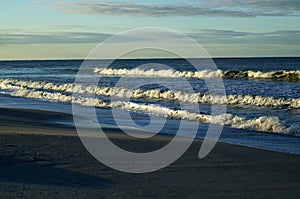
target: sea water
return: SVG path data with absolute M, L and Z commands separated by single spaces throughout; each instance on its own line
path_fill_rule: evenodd
M 74 82 L 83 60 L 20 61 L 0 61 L 0 107 L 35 109 L 72 113 L 72 103 L 82 106 L 95 106 L 99 121 L 90 121 L 89 125 L 99 122 L 103 125 L 116 126 L 115 118 L 110 110 L 115 109 L 129 113 L 136 126 L 143 128 L 148 125 L 153 117 L 158 120 L 162 118 L 167 119 L 160 133 L 173 135 L 177 133 L 181 120 L 186 120 L 198 124 L 197 138 L 204 138 L 209 123 L 220 125 L 225 125 L 221 135 L 221 141 L 261 148 L 269 150 L 300 154 L 300 58 L 220 58 L 214 60 L 218 70 L 209 69 L 197 70 L 184 59 L 140 59 L 116 60 L 106 67 L 110 60 L 95 60 L 83 74 L 92 78 L 99 78 L 98 85 L 79 85 Z M 226 95 L 218 95 L 209 92 L 205 80 L 222 79 L 224 84 Z M 227 106 L 226 114 L 218 115 L 211 115 L 211 105 L 217 106 Z M 122 78 L 129 82 L 134 78 L 134 81 L 141 81 L 145 84 L 137 88 L 130 83 L 117 84 Z M 191 85 L 193 92 L 179 83 L 181 79 L 185 79 Z M 197 106 L 198 110 L 182 108 L 181 104 Z M 160 84 L 161 79 L 173 87 L 172 90 Z M 127 118 L 121 118 L 123 125 L 131 127 Z M 167 65 L 171 69 L 159 69 L 159 64 Z M 146 69 L 139 67 L 145 64 L 151 65 Z M 185 136 L 189 136 L 189 131 L 187 127 Z

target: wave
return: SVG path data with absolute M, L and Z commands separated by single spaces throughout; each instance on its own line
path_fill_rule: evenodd
M 11 97 L 12 96 L 27 98 L 46 100 L 50 101 L 66 103 L 72 103 L 84 106 L 93 106 L 99 108 L 117 108 L 125 110 L 136 111 L 141 111 L 146 113 L 153 114 L 171 119 L 198 121 L 200 122 L 209 123 L 228 126 L 232 128 L 253 130 L 257 131 L 287 134 L 296 136 L 300 136 L 300 128 L 297 126 L 285 127 L 282 123 L 277 117 L 270 117 L 262 116 L 258 118 L 252 119 L 247 119 L 243 117 L 235 116 L 231 114 L 226 114 L 215 116 L 190 112 L 185 110 L 176 110 L 161 106 L 152 104 L 142 104 L 130 102 L 122 101 L 105 102 L 99 99 L 94 98 L 80 97 L 76 97 L 57 92 L 53 93 L 44 91 L 38 91 L 25 88 L 21 86 L 11 86 L 16 90 L 10 93 Z M 6 85 L 0 84 L 0 89 L 9 88 Z
M 223 75 L 223 71 L 219 70 L 214 71 L 208 70 L 199 71 L 193 72 L 189 71 L 185 71 L 179 72 L 181 71 L 175 71 L 170 69 L 166 70 L 156 70 L 154 69 L 144 70 L 136 68 L 134 69 L 120 69 L 100 68 L 94 68 L 94 73 L 111 76 L 138 76 L 155 77 L 176 78 L 221 78 Z
M 81 93 L 94 94 L 99 96 L 118 97 L 122 98 L 145 99 L 165 100 L 172 101 L 187 103 L 214 104 L 225 105 L 223 104 L 232 105 L 246 105 L 262 107 L 287 108 L 300 109 L 300 98 L 287 98 L 289 99 L 280 98 L 246 95 L 230 95 L 224 96 L 209 94 L 205 94 L 193 93 L 178 91 L 170 90 L 166 91 L 162 91 L 158 89 L 147 90 L 137 89 L 132 89 L 119 87 L 115 87 L 83 86 L 82 85 L 69 83 L 70 84 L 56 84 L 47 82 L 35 81 L 37 82 L 29 81 L 18 80 L 8 79 L 0 79 L 0 85 L 2 89 L 14 89 L 14 86 L 19 86 L 34 89 L 41 89 L 55 91 L 60 91 L 74 93 Z
M 239 79 L 263 79 L 274 80 L 289 81 L 300 82 L 300 70 L 288 71 L 281 70 L 281 71 L 264 72 L 248 70 L 249 71 L 242 71 L 230 70 L 226 71 L 218 70 L 212 71 L 214 70 L 205 70 L 193 72 L 189 71 L 177 71 L 169 69 L 170 70 L 153 70 L 155 69 L 144 70 L 136 68 L 134 69 L 121 69 L 99 68 L 95 68 L 93 73 L 110 76 L 138 76 L 153 77 L 176 78 L 216 78 Z

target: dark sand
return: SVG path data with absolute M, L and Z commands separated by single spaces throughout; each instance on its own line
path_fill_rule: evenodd
M 166 168 L 155 172 L 144 174 L 129 174 L 113 170 L 94 159 L 85 149 L 73 128 L 57 124 L 51 124 L 51 121 L 68 120 L 72 118 L 68 115 L 36 111 L 29 111 L 13 109 L 0 109 L 0 198 L 111 198 L 286 198 L 300 198 L 300 156 L 293 155 L 233 145 L 219 142 L 210 154 L 203 159 L 198 159 L 198 152 L 201 145 L 201 140 L 196 140 L 185 154 L 175 162 Z M 107 135 L 115 142 L 126 148 L 131 148 L 133 143 L 136 151 L 143 151 L 153 147 L 160 147 L 167 143 L 170 137 L 166 136 L 157 136 L 146 141 L 137 141 L 126 137 L 120 132 L 108 128 Z

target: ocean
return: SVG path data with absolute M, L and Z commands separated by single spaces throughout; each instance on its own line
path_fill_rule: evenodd
M 83 74 L 88 78 L 100 78 L 97 87 L 89 87 L 85 85 L 75 85 L 75 79 L 83 60 L 0 61 L 0 107 L 34 109 L 67 113 L 72 113 L 72 102 L 82 106 L 96 106 L 98 121 L 83 121 L 81 125 L 86 125 L 90 127 L 99 122 L 103 126 L 118 128 L 111 109 L 118 109 L 119 113 L 129 113 L 133 123 L 126 118 L 121 118 L 121 124 L 129 128 L 144 128 L 154 119 L 166 119 L 164 126 L 158 132 L 162 134 L 175 135 L 182 120 L 187 120 L 198 125 L 197 138 L 204 138 L 209 122 L 217 124 L 225 123 L 221 136 L 220 141 L 269 150 L 296 154 L 300 155 L 300 58 L 215 58 L 214 61 L 219 70 L 206 70 L 196 71 L 185 59 L 126 59 L 114 61 L 108 68 L 103 68 L 110 60 L 95 60 Z M 227 96 L 218 96 L 210 93 L 205 81 L 207 79 L 212 80 L 222 78 Z M 217 107 L 226 105 L 226 114 L 218 116 L 211 116 L 211 110 L 212 104 Z M 133 77 L 146 83 L 137 88 L 129 81 Z M 198 111 L 182 108 L 180 103 L 197 105 Z M 179 79 L 186 79 L 193 89 L 193 93 L 180 83 Z M 162 80 L 173 86 L 171 90 L 157 82 Z M 158 69 L 159 64 L 168 66 L 173 69 Z M 55 121 L 59 123 L 74 125 L 71 121 Z M 138 67 L 147 64 L 154 68 L 143 69 Z M 125 83 L 118 83 L 121 78 L 126 78 Z

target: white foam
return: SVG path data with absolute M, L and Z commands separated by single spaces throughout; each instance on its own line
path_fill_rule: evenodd
M 73 103 L 78 104 L 84 106 L 92 106 L 100 108 L 118 108 L 128 110 L 141 111 L 146 113 L 153 114 L 168 118 L 175 119 L 179 119 L 197 121 L 208 123 L 212 123 L 221 125 L 225 125 L 229 126 L 233 128 L 254 130 L 258 131 L 288 134 L 299 136 L 299 127 L 285 127 L 280 121 L 277 117 L 269 117 L 263 116 L 258 118 L 252 119 L 248 119 L 230 114 L 225 114 L 217 116 L 213 116 L 209 115 L 190 112 L 183 110 L 175 110 L 157 105 L 149 104 L 140 104 L 131 102 L 119 101 L 108 102 L 104 102 L 98 99 L 92 98 L 79 97 L 77 98 L 73 96 L 67 95 L 57 92 L 53 93 L 49 92 L 32 90 L 19 86 L 13 86 L 14 92 L 10 93 L 10 95 L 20 97 L 38 99 L 67 103 Z M 11 88 L 10 86 L 4 85 L 1 82 L 0 87 L 1 89 L 6 88 Z
M 279 79 L 290 78 L 288 77 L 292 76 L 296 79 L 294 80 L 300 80 L 300 70 L 295 71 L 276 71 L 268 72 L 254 71 L 250 70 L 248 71 L 247 72 L 247 76 L 250 78 L 268 79 Z
M 182 78 L 207 78 L 222 77 L 223 72 L 220 70 L 215 71 L 207 70 L 199 71 L 195 72 L 185 71 L 179 72 L 181 71 L 175 71 L 170 69 L 168 70 L 155 70 L 153 69 L 145 70 L 134 68 L 136 69 L 120 69 L 100 68 L 94 68 L 94 73 L 111 76 L 136 76 L 157 77 L 164 77 L 168 78 L 170 77 L 177 78 L 181 77 Z
M 84 87 L 80 85 L 68 84 L 57 84 L 42 82 L 21 81 L 5 79 L 1 81 L 2 89 L 14 89 L 16 84 L 23 87 L 38 89 L 42 89 L 56 91 L 61 91 L 81 93 L 88 93 L 103 96 L 128 97 L 126 98 L 142 98 L 159 99 L 189 103 L 201 103 L 226 104 L 233 105 L 238 104 L 260 106 L 281 107 L 286 106 L 284 107 L 299 108 L 300 106 L 300 99 L 288 99 L 268 97 L 245 95 L 239 95 L 217 96 L 208 94 L 202 95 L 195 93 L 190 93 L 168 90 L 170 91 L 151 90 L 131 89 L 116 87 Z
M 275 108 L 287 107 L 296 109 L 300 108 L 300 98 L 287 98 L 289 99 L 280 98 L 246 95 L 233 95 L 221 96 L 209 94 L 205 94 L 193 93 L 170 90 L 166 91 L 162 91 L 157 89 L 147 90 L 137 89 L 133 89 L 117 87 L 102 87 L 86 86 L 71 84 L 58 84 L 36 81 L 38 82 L 29 81 L 6 79 L 0 79 L 0 87 L 3 89 L 17 89 L 19 85 L 19 87 L 24 87 L 34 89 L 41 89 L 53 91 L 61 91 L 73 93 L 83 93 L 94 94 L 100 96 L 111 96 L 123 98 L 129 98 L 140 99 L 138 98 L 155 99 L 172 101 L 176 101 L 186 103 L 199 103 L 216 104 L 239 105 L 248 105 L 262 107 L 277 107 Z
M 272 79 L 290 81 L 300 81 L 300 70 L 288 71 L 279 71 L 265 72 L 249 70 L 247 71 L 233 71 L 211 70 L 205 70 L 192 72 L 190 71 L 177 71 L 169 69 L 170 70 L 153 70 L 155 69 L 144 70 L 136 68 L 134 69 L 122 69 L 100 68 L 95 68 L 93 73 L 110 76 L 136 76 L 153 77 L 176 78 L 202 78 L 200 79 L 207 78 L 237 78 L 260 79 Z

